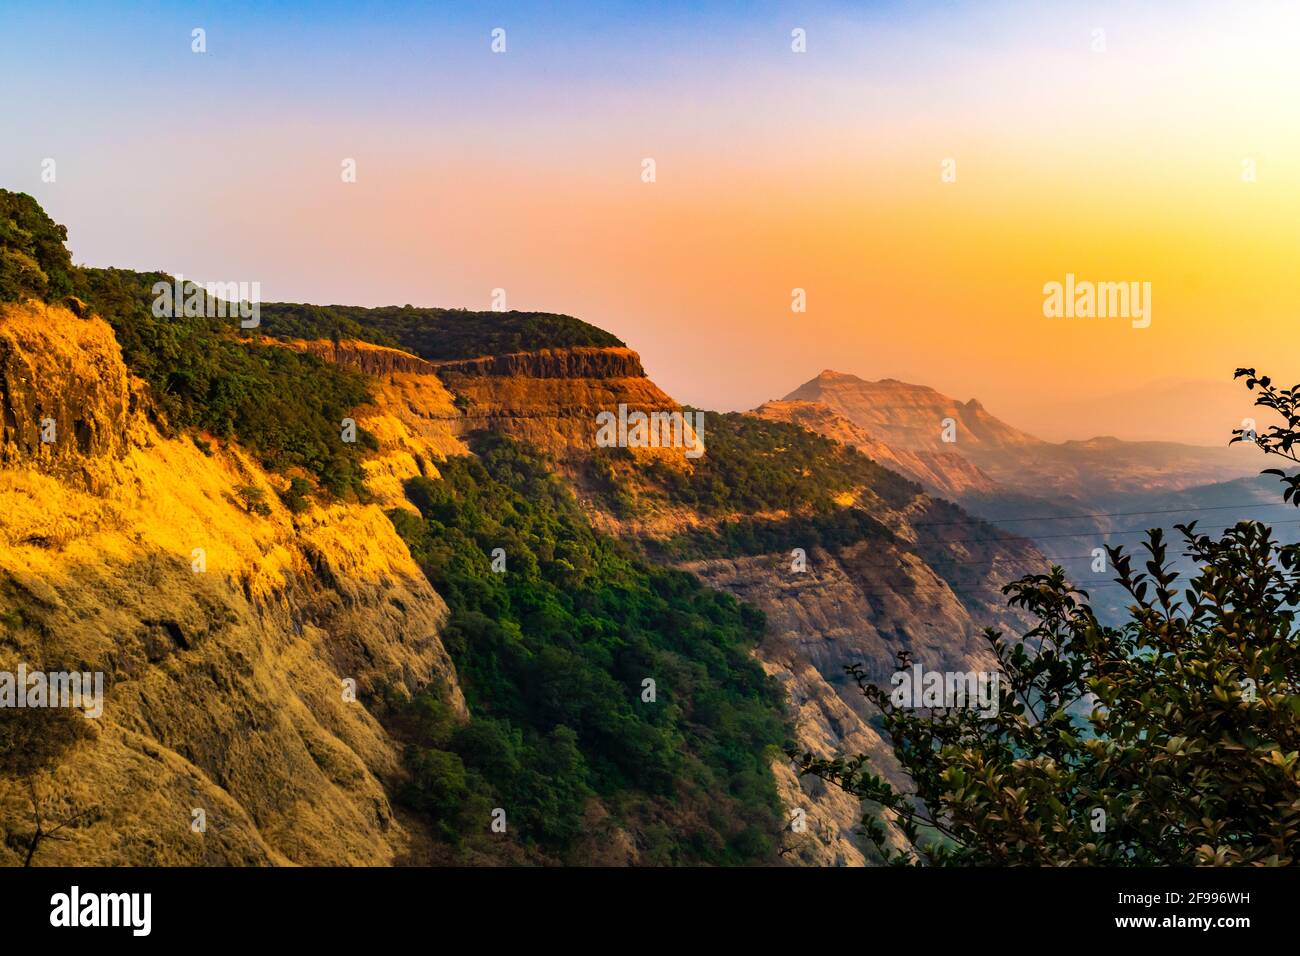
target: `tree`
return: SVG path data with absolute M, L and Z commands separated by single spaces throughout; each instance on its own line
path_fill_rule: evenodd
M 52 221 L 32 196 L 0 189 L 0 301 L 19 301 L 29 298 L 40 299 L 63 296 L 72 291 L 74 269 L 65 245 L 66 229 Z
M 801 770 L 832 781 L 865 801 L 865 831 L 890 862 L 948 865 L 1287 865 L 1300 855 L 1300 647 L 1294 620 L 1300 597 L 1300 545 L 1279 544 L 1264 524 L 1243 521 L 1215 536 L 1200 533 L 1194 523 L 1176 526 L 1197 571 L 1184 582 L 1169 569 L 1167 545 L 1159 529 L 1149 532 L 1141 557 L 1108 547 L 1118 581 L 1131 597 L 1130 618 L 1121 628 L 1103 627 L 1092 612 L 1086 592 L 1070 585 L 1060 567 L 1007 584 L 1009 603 L 1032 613 L 1039 623 L 1016 641 L 986 630 L 1000 666 L 997 714 L 956 706 L 920 710 L 898 705 L 858 667 L 849 668 L 864 694 L 877 708 L 913 789 L 903 794 L 868 767 L 866 757 L 826 759 L 792 753 Z M 1278 412 L 1286 422 L 1259 436 L 1237 430 L 1232 441 L 1253 441 L 1266 452 L 1300 461 L 1292 452 L 1300 440 L 1300 387 L 1280 391 L 1250 369 L 1239 369 L 1260 405 Z M 1300 478 L 1272 468 L 1286 486 L 1284 499 L 1300 505 Z M 890 850 L 886 820 L 902 833 L 907 849 Z
M 82 810 L 46 828 L 47 821 L 42 818 L 40 803 L 34 778 L 28 778 L 27 782 L 34 823 L 34 831 L 28 843 L 23 863 L 24 867 L 30 867 L 37 851 L 44 840 L 55 840 L 64 841 L 70 839 L 60 833 L 64 828 L 74 825 L 77 821 L 96 813 L 98 808 L 93 806 Z
M 30 866 L 43 841 L 70 839 L 60 831 L 97 812 L 97 807 L 87 808 L 57 821 L 49 821 L 43 814 L 37 784 L 39 778 L 50 773 L 63 762 L 69 750 L 87 735 L 85 719 L 68 708 L 0 708 L 0 778 L 11 778 L 25 783 L 31 805 L 33 828 L 30 836 L 20 836 L 18 841 L 25 841 L 23 866 Z

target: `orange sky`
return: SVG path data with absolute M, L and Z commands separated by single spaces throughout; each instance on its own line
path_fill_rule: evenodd
M 597 23 L 548 46 L 521 24 L 511 54 L 493 60 L 470 24 L 465 49 L 384 67 L 389 34 L 378 24 L 344 76 L 326 55 L 276 68 L 293 77 L 257 96 L 237 95 L 267 63 L 236 47 L 229 58 L 247 71 L 185 78 L 185 107 L 198 121 L 171 129 L 113 121 L 135 90 L 147 109 L 168 110 L 170 93 L 129 66 L 108 82 L 114 95 L 82 92 L 102 114 L 66 143 L 34 114 L 14 118 L 20 147 L 0 161 L 7 185 L 33 192 L 70 230 L 74 255 L 90 264 L 164 268 L 201 279 L 260 281 L 266 299 L 488 307 L 492 288 L 506 288 L 509 307 L 569 312 L 613 331 L 641 352 L 650 373 L 676 398 L 710 408 L 744 408 L 783 394 L 824 368 L 930 384 L 960 399 L 979 397 L 995 414 L 1046 437 L 1215 437 L 1238 411 L 1207 386 L 1205 403 L 1188 401 L 1184 382 L 1226 383 L 1237 364 L 1255 364 L 1286 380 L 1300 380 L 1295 282 L 1300 245 L 1299 7 L 1269 3 L 1159 4 L 996 4 L 860 14 L 848 5 L 697 21 Z M 1042 286 L 1071 272 L 1082 279 L 1152 283 L 1152 326 L 1138 331 L 1121 319 L 1045 319 Z M 40 155 L 67 154 L 56 186 L 31 179 Z M 797 20 L 808 28 L 808 53 L 789 52 L 789 26 Z M 1149 408 L 1106 399 L 1155 385 Z M 47 109 L 77 109 L 56 79 Z M 358 158 L 359 182 L 340 183 L 341 158 Z M 270 29 L 239 35 L 243 43 L 276 46 Z M 640 182 L 641 158 L 657 160 L 657 182 Z M 790 312 L 792 288 L 806 289 L 808 312 Z M 940 182 L 940 161 L 956 159 L 957 182 Z M 98 36 L 102 56 L 113 56 L 114 36 Z M 1257 182 L 1242 181 L 1246 159 L 1255 161 Z M 1097 28 L 1105 30 L 1105 52 L 1092 49 Z

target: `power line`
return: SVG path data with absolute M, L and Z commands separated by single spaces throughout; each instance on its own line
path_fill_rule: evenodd
M 1239 508 L 1268 507 L 1294 507 L 1286 503 L 1277 502 L 1251 505 L 1218 506 L 1202 508 L 1173 509 L 1116 513 L 1035 518 L 988 519 L 972 516 L 964 520 L 945 522 L 907 522 L 907 528 L 918 528 L 957 525 L 988 524 L 1000 521 L 1041 520 L 1065 520 L 1069 518 L 1134 516 L 1144 514 L 1164 514 L 1203 511 L 1218 511 Z M 1149 527 L 1106 531 L 1099 530 L 1043 535 L 1028 533 L 1018 533 L 1011 536 L 1031 543 L 1043 540 L 1078 537 L 1099 537 L 1115 535 L 1140 534 L 1153 529 Z M 974 537 L 934 538 L 930 543 L 1008 543 L 1008 537 Z M 1272 522 L 1273 527 L 1299 523 L 1300 521 Z M 741 522 L 724 519 L 722 524 L 732 523 L 739 526 Z M 897 533 L 882 521 L 884 527 L 892 533 Z M 715 527 L 711 532 L 718 533 Z

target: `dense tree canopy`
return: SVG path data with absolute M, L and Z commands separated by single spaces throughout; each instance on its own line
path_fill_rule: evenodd
M 52 220 L 32 197 L 26 194 L 0 190 L 0 302 L 32 298 L 40 300 L 55 299 L 73 292 L 75 271 L 65 245 L 67 237 L 66 229 Z
M 585 346 L 621 346 L 625 344 L 608 332 L 570 316 L 541 312 L 494 311 L 398 306 L 372 308 L 333 305 L 327 306 L 287 303 L 265 303 L 262 308 L 263 330 L 269 335 L 283 338 L 324 339 L 336 336 L 398 347 L 430 360 L 467 358 L 549 348 L 567 348 Z
M 412 480 L 408 493 L 421 515 L 392 511 L 393 522 L 453 613 L 444 637 L 474 717 L 459 730 L 444 720 L 428 720 L 426 732 L 411 736 L 412 803 L 432 814 L 450 835 L 484 831 L 483 805 L 511 807 L 524 839 L 561 857 L 577 838 L 587 799 L 598 796 L 622 822 L 644 834 L 644 862 L 755 862 L 772 860 L 781 821 L 768 761 L 785 739 L 782 696 L 749 652 L 765 627 L 762 613 L 704 585 L 687 573 L 646 566 L 618 542 L 595 532 L 552 466 L 527 446 L 485 435 L 474 443 L 478 458 L 454 458 L 440 465 L 441 480 Z M 437 702 L 419 699 L 396 709 L 438 712 Z
M 718 515 L 782 510 L 827 515 L 841 510 L 837 500 L 850 493 L 876 497 L 885 507 L 901 508 L 923 491 L 918 485 L 876 463 L 861 452 L 792 423 L 772 421 L 745 414 L 704 412 L 701 433 L 707 452 L 692 462 L 689 471 L 663 462 L 638 460 L 625 448 L 597 448 L 588 467 L 588 480 L 619 510 L 631 511 L 664 503 L 687 505 L 700 513 Z

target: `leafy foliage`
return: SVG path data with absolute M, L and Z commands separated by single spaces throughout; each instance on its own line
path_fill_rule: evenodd
M 282 470 L 302 468 L 331 493 L 364 495 L 361 455 L 377 443 L 360 428 L 356 444 L 341 441 L 341 420 L 370 397 L 363 375 L 286 348 L 266 346 L 229 319 L 203 316 L 154 316 L 152 308 L 154 283 L 173 283 L 167 274 L 75 267 L 66 248 L 66 229 L 52 221 L 31 196 L 0 190 L 0 302 L 31 298 L 54 303 L 74 294 L 112 326 L 129 369 L 148 383 L 163 429 L 203 429 L 224 438 L 235 438 L 260 455 L 265 466 Z
M 827 514 L 799 515 L 784 519 L 770 520 L 745 518 L 720 522 L 716 528 L 691 529 L 665 542 L 646 541 L 646 545 L 661 556 L 676 561 L 775 554 L 786 551 L 790 543 L 797 541 L 805 548 L 816 547 L 835 550 L 866 540 L 893 542 L 897 539 L 890 529 L 864 511 L 854 508 L 843 508 Z
M 871 683 L 860 667 L 849 669 L 865 696 L 882 711 L 882 722 L 915 789 L 901 794 L 867 766 L 866 758 L 826 760 L 795 754 L 803 771 L 829 779 L 867 802 L 866 830 L 886 854 L 882 816 L 894 819 L 911 844 L 893 860 L 942 864 L 1283 865 L 1297 863 L 1300 852 L 1300 642 L 1294 611 L 1300 601 L 1300 545 L 1280 545 L 1262 523 L 1242 522 L 1214 537 L 1197 531 L 1195 523 L 1177 526 L 1197 572 L 1183 583 L 1170 567 L 1168 547 L 1160 530 L 1149 532 L 1141 565 L 1121 548 L 1108 549 L 1118 580 L 1132 600 L 1129 621 L 1115 628 L 1100 625 L 1084 592 L 1068 584 L 1060 567 L 1013 582 L 1004 589 L 1012 604 L 1032 613 L 1040 623 L 1017 641 L 986 632 L 1000 666 L 1000 707 L 995 717 L 957 706 L 926 711 L 896 706 L 889 692 Z M 1258 442 L 1269 453 L 1287 454 L 1297 440 L 1296 390 L 1277 391 L 1250 370 L 1241 370 L 1263 393 L 1257 404 L 1279 411 L 1287 421 Z
M 0 301 L 19 301 L 23 299 L 54 300 L 73 292 L 75 271 L 66 247 L 66 229 L 52 220 L 32 196 L 0 189 Z
M 466 797 L 508 808 L 527 840 L 554 854 L 573 847 L 588 800 L 597 797 L 626 823 L 635 823 L 645 842 L 643 858 L 663 862 L 735 863 L 771 860 L 780 823 L 767 751 L 784 739 L 781 695 L 748 652 L 765 627 L 761 612 L 705 587 L 689 574 L 645 566 L 617 541 L 594 533 L 569 491 L 536 453 L 505 438 L 484 436 L 475 441 L 479 459 L 455 458 L 440 466 L 443 480 L 413 479 L 408 493 L 422 517 L 395 510 L 390 517 L 453 613 L 444 638 L 475 718 L 460 730 L 445 724 L 424 735 L 408 761 L 416 782 L 411 801 L 457 832 L 464 832 L 456 807 Z M 503 548 L 507 570 L 493 572 L 492 551 Z M 646 678 L 656 681 L 656 702 L 641 699 Z M 437 707 L 419 698 L 413 705 L 431 713 Z M 487 817 L 478 817 L 470 828 L 482 831 Z
M 482 312 L 446 308 L 323 306 L 288 303 L 265 303 L 261 309 L 263 328 L 270 335 L 283 338 L 318 339 L 340 337 L 399 347 L 429 360 L 458 359 L 541 349 L 586 346 L 621 346 L 625 344 L 609 333 L 570 316 L 536 312 Z
M 1252 391 L 1259 390 L 1255 405 L 1273 410 L 1284 419 L 1284 425 L 1272 425 L 1263 435 L 1253 430 L 1233 429 L 1231 443 L 1252 442 L 1268 453 L 1300 463 L 1295 450 L 1300 442 L 1300 386 L 1279 390 L 1268 376 L 1258 376 L 1254 368 L 1237 368 L 1233 379 L 1246 378 L 1247 388 Z M 1283 469 L 1266 469 L 1261 473 L 1278 476 L 1284 485 L 1284 501 L 1300 506 L 1300 472 L 1289 476 Z
M 762 419 L 746 414 L 705 412 L 702 434 L 706 450 L 689 471 L 656 461 L 634 465 L 624 449 L 604 449 L 594 458 L 592 477 L 597 487 L 620 487 L 626 495 L 630 484 L 641 484 L 642 495 L 689 506 L 705 514 L 786 510 L 809 510 L 827 515 L 840 509 L 835 498 L 866 489 L 889 507 L 901 507 L 921 492 L 920 487 L 872 461 L 862 453 L 795 424 Z
M 356 444 L 341 441 L 341 421 L 369 398 L 368 384 L 360 373 L 290 349 L 265 345 L 227 318 L 199 316 L 154 316 L 152 309 L 154 283 L 173 281 L 166 274 L 88 268 L 80 270 L 78 292 L 113 328 L 129 368 L 151 385 L 151 392 L 171 428 L 200 428 L 224 438 L 235 438 L 260 455 L 265 465 L 273 469 L 303 468 L 332 493 L 364 495 L 361 459 L 365 450 L 377 446 L 373 437 L 360 428 Z

